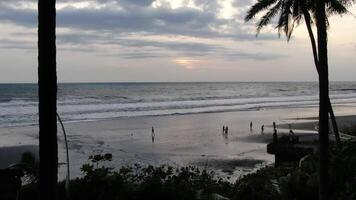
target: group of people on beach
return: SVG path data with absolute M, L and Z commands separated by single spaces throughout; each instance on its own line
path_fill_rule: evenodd
M 275 122 L 273 122 L 273 141 L 276 142 L 277 142 L 278 138 L 277 133 L 277 127 Z M 228 126 L 224 125 L 223 125 L 222 129 L 222 133 L 224 137 L 226 137 L 228 136 L 229 128 Z M 155 130 L 153 126 L 152 125 L 151 132 L 151 138 L 153 144 L 155 141 Z M 294 132 L 293 132 L 291 124 L 288 124 L 289 130 L 289 135 L 290 137 L 294 137 Z M 250 125 L 250 131 L 252 134 L 253 130 L 253 123 L 251 120 Z M 264 134 L 264 123 L 261 127 L 261 134 Z M 131 132 L 131 136 L 133 135 Z
M 250 131 L 252 134 L 253 130 L 253 123 L 251 120 L 250 125 Z M 264 134 L 264 123 L 261 127 L 261 134 Z
M 277 142 L 278 138 L 277 133 L 277 127 L 275 122 L 273 122 L 273 141 L 276 142 Z M 289 136 L 290 138 L 294 138 L 295 137 L 294 133 L 292 129 L 292 125 L 290 124 L 288 124 L 289 130 Z M 251 120 L 250 125 L 250 131 L 252 134 L 253 128 L 253 123 Z M 264 134 L 264 123 L 261 127 L 261 134 Z

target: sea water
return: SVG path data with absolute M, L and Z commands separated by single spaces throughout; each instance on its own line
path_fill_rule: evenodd
M 146 116 L 179 115 L 202 113 L 255 110 L 280 108 L 318 106 L 318 82 L 230 82 L 226 83 L 220 82 L 206 82 L 204 83 L 58 83 L 58 111 L 64 122 L 93 121 L 109 119 Z M 34 125 L 38 123 L 38 105 L 37 84 L 0 84 L 0 127 Z M 334 104 L 356 103 L 356 82 L 331 82 L 330 87 L 330 96 Z

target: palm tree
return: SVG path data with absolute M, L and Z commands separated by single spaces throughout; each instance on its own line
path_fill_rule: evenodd
M 319 72 L 319 200 L 328 200 L 328 151 L 329 142 L 328 133 L 329 129 L 328 124 L 328 101 L 329 91 L 328 68 L 327 40 L 327 27 L 325 9 L 325 0 L 316 0 L 316 23 L 317 27 L 318 49 L 318 56 L 319 60 L 318 64 Z
M 319 175 L 319 199 L 323 200 L 327 199 L 328 183 L 328 152 L 329 140 L 328 135 L 329 131 L 328 120 L 328 114 L 329 112 L 332 119 L 337 142 L 339 142 L 339 137 L 336 123 L 329 97 L 328 63 L 327 52 L 327 30 L 328 22 L 326 12 L 329 14 L 343 14 L 348 12 L 345 6 L 349 4 L 351 1 L 325 0 L 317 0 L 317 4 L 314 4 L 313 0 L 259 0 L 256 4 L 252 6 L 244 20 L 249 21 L 259 13 L 265 10 L 268 10 L 257 23 L 257 32 L 259 33 L 260 30 L 269 23 L 271 19 L 280 13 L 278 22 L 276 27 L 279 33 L 283 31 L 289 41 L 293 31 L 294 26 L 299 24 L 302 17 L 304 17 L 311 43 L 313 52 L 314 62 L 316 68 L 319 76 L 319 145 L 320 157 L 319 161 L 320 166 Z M 315 38 L 311 26 L 313 21 L 310 15 L 310 12 L 314 14 L 316 20 L 318 41 L 316 46 Z
M 56 199 L 57 195 L 56 187 L 57 187 L 58 158 L 57 149 L 57 132 L 56 109 L 57 87 L 56 64 L 55 23 L 56 12 L 55 7 L 55 0 L 39 0 L 38 3 L 38 84 L 39 106 L 39 145 L 40 167 L 39 177 L 40 197 L 43 200 Z
M 315 39 L 312 28 L 314 21 L 310 14 L 311 11 L 315 15 L 315 3 L 311 0 L 260 0 L 255 4 L 254 4 L 248 12 L 245 18 L 245 21 L 249 21 L 253 19 L 258 13 L 268 10 L 266 14 L 261 17 L 257 24 L 257 35 L 263 27 L 268 25 L 272 18 L 276 16 L 280 12 L 278 23 L 276 27 L 278 30 L 279 34 L 283 31 L 289 41 L 293 32 L 295 25 L 299 25 L 303 17 L 307 28 L 312 48 L 314 62 L 318 75 L 320 72 L 318 65 L 318 56 L 317 47 Z M 345 6 L 350 5 L 348 1 L 329 0 L 326 2 L 327 6 L 327 10 L 329 15 L 334 14 L 341 14 L 349 13 Z M 335 137 L 337 143 L 340 144 L 340 139 L 339 132 L 337 124 L 331 103 L 328 96 L 328 111 L 330 115 L 331 120 Z

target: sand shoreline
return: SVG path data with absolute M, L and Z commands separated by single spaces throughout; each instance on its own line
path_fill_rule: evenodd
M 316 131 L 316 127 L 318 123 L 318 118 L 316 117 L 306 117 L 306 118 L 299 119 L 303 121 L 304 122 L 297 123 L 293 123 L 292 126 L 293 129 L 304 130 Z M 353 127 L 351 126 L 356 126 L 356 115 L 346 115 L 344 116 L 336 116 L 336 120 L 338 125 L 339 130 L 341 131 L 346 128 Z M 279 127 L 277 128 L 281 128 L 285 129 L 288 128 L 288 124 L 282 124 L 277 126 Z
M 260 166 L 273 163 L 274 157 L 266 153 L 266 143 L 272 139 L 270 126 L 274 120 L 281 132 L 288 132 L 284 124 L 292 123 L 292 129 L 298 129 L 297 134 L 309 132 L 312 122 L 301 125 L 300 121 L 306 120 L 317 115 L 317 108 L 295 108 L 291 109 L 276 109 L 253 111 L 246 111 L 219 113 L 209 113 L 185 115 L 145 117 L 88 122 L 69 123 L 65 124 L 68 136 L 70 152 L 71 170 L 73 176 L 81 176 L 80 168 L 82 164 L 86 163 L 89 155 L 97 153 L 113 153 L 114 161 L 107 164 L 116 167 L 138 163 L 144 165 L 154 165 L 167 164 L 175 166 L 196 165 L 203 166 L 234 177 L 250 172 Z M 37 126 L 0 128 L 0 147 L 28 145 L 38 145 L 38 130 Z M 62 133 L 59 129 L 59 162 L 64 162 L 65 154 Z M 338 118 L 339 123 L 348 122 L 355 122 L 356 116 L 343 116 Z M 337 115 L 351 114 L 349 108 L 339 107 L 335 109 Z M 222 125 L 229 126 L 228 138 L 222 135 Z M 151 126 L 155 127 L 156 138 L 155 143 L 151 142 Z M 260 134 L 260 125 L 265 125 L 265 135 Z M 60 167 L 60 177 L 64 177 L 65 167 Z M 253 120 L 253 132 L 249 130 L 249 122 Z M 0 151 L 4 152 L 2 147 Z

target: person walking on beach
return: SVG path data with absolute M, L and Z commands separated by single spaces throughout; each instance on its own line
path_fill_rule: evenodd
M 251 120 L 250 125 L 250 132 L 252 132 L 253 128 L 253 124 Z
M 297 140 L 295 135 L 292 129 L 291 131 L 290 129 L 289 134 L 289 141 L 292 142 L 296 141 Z
M 225 129 L 225 133 L 227 136 L 228 132 L 228 126 L 226 126 Z
M 152 143 L 154 143 L 155 137 L 154 127 L 152 125 L 152 130 L 151 135 L 152 139 Z
M 262 125 L 261 128 L 261 134 L 264 134 L 264 125 Z
M 278 129 L 274 128 L 273 137 L 273 142 L 276 143 L 277 143 L 278 138 L 277 134 L 277 130 Z

